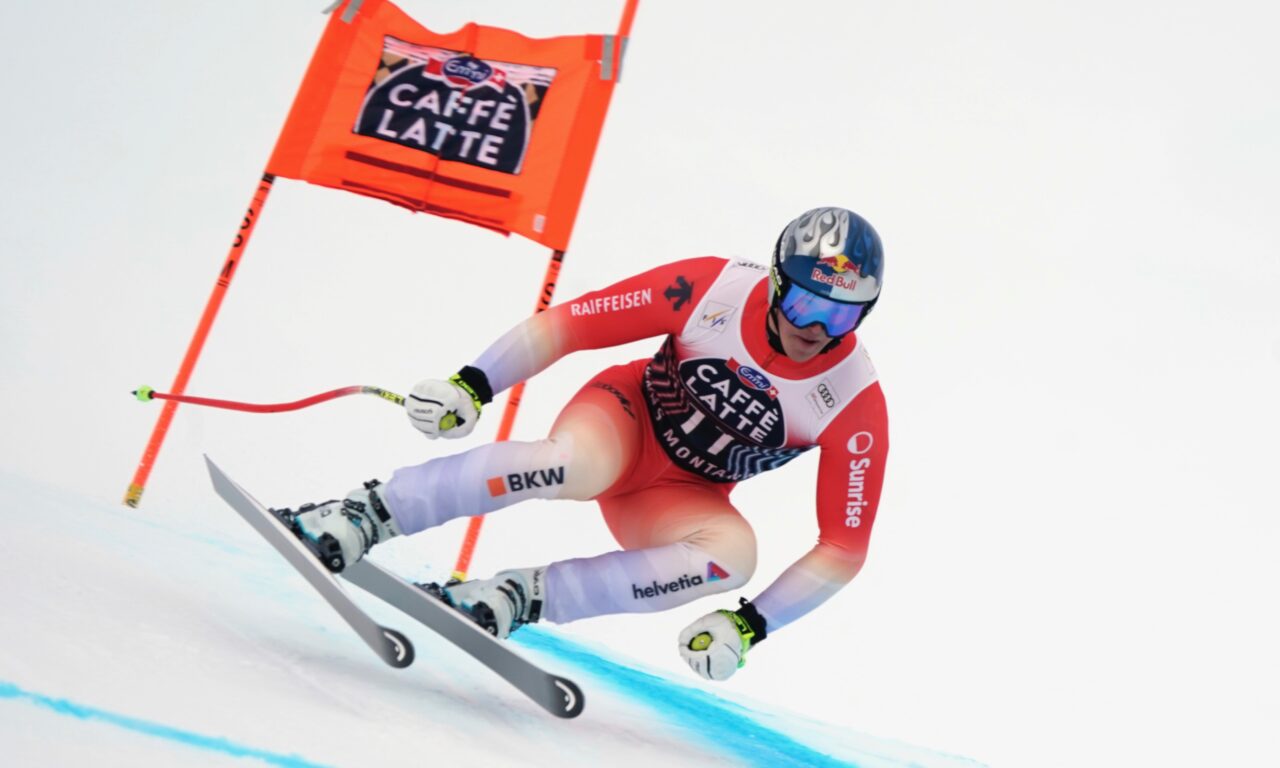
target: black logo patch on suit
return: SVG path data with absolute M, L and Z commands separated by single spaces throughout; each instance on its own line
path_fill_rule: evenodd
M 733 359 L 702 358 L 676 363 L 674 338 L 670 338 L 645 371 L 645 389 L 656 436 L 673 463 L 688 471 L 716 482 L 735 482 L 782 465 L 804 452 L 808 448 L 785 448 L 786 432 L 784 416 L 777 390 L 764 373 Z
M 673 311 L 678 311 L 683 307 L 685 303 L 691 300 L 693 291 L 693 285 L 682 275 L 676 277 L 676 282 L 665 290 L 663 295 L 667 300 L 672 302 L 672 307 Z

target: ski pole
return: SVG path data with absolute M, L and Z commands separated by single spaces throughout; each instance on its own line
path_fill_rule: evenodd
M 145 385 L 132 392 L 139 401 L 146 402 L 156 399 L 218 408 L 256 413 L 272 413 L 296 410 L 341 397 L 358 394 L 371 394 L 398 405 L 403 405 L 405 398 L 398 394 L 378 387 L 356 385 L 333 390 L 290 402 L 282 403 L 260 404 L 158 392 Z

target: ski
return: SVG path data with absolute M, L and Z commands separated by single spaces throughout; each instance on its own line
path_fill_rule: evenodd
M 563 718 L 574 718 L 583 711 L 584 697 L 580 688 L 571 680 L 545 671 L 487 632 L 468 618 L 431 595 L 423 588 L 409 582 L 370 560 L 361 560 L 345 569 L 342 577 L 404 612 L 444 638 L 496 673 L 550 713 Z
M 311 552 L 280 520 L 233 481 L 206 456 L 205 458 L 216 492 L 302 575 L 371 649 L 390 666 L 400 668 L 407 667 L 414 660 L 414 649 L 408 639 L 398 631 L 379 625 L 359 607 L 336 579 Z
M 486 666 L 553 715 L 564 718 L 574 718 L 584 710 L 583 692 L 573 681 L 547 672 L 420 587 L 367 560 L 361 560 L 345 569 L 341 575 L 346 580 L 402 611 Z M 286 558 L 375 652 L 389 664 L 396 667 L 407 667 L 414 659 L 413 645 L 401 633 L 377 624 L 357 605 L 335 577 L 291 531 L 282 516 L 264 507 L 233 481 L 206 456 L 206 461 L 217 493 Z

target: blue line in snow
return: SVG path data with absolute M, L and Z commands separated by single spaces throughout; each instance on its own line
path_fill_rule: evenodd
M 222 738 L 208 736 L 105 711 L 66 700 L 30 692 L 8 682 L 0 681 L 0 699 L 13 699 L 28 702 L 65 716 L 101 722 L 128 730 L 194 747 L 237 757 L 258 759 L 271 765 L 287 768 L 322 768 L 321 764 L 311 762 L 295 755 L 283 755 L 240 745 Z
M 773 768 L 777 766 L 811 766 L 815 768 L 857 768 L 856 764 L 841 760 L 813 749 L 778 731 L 765 727 L 749 716 L 747 710 L 703 691 L 678 685 L 658 677 L 608 660 L 574 643 L 533 627 L 525 627 L 511 639 L 523 646 L 550 654 L 575 665 L 633 698 L 663 713 L 694 737 L 708 742 L 718 749 L 731 754 L 745 764 Z

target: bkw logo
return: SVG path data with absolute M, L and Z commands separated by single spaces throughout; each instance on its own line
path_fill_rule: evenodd
M 486 481 L 487 487 L 491 496 L 495 497 L 503 495 L 509 492 L 515 492 L 564 484 L 564 466 L 541 470 L 535 470 L 530 472 L 516 473 L 491 478 Z

